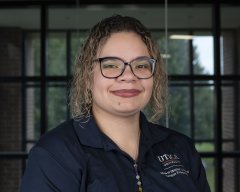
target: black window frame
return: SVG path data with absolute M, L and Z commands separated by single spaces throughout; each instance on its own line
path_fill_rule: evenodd
M 39 6 L 41 11 L 41 28 L 40 32 L 41 50 L 41 62 L 41 73 L 39 77 L 30 77 L 25 74 L 25 61 L 23 56 L 22 63 L 22 75 L 13 77 L 0 77 L 0 83 L 7 83 L 20 82 L 22 86 L 22 126 L 23 133 L 22 140 L 22 152 L 4 152 L 0 151 L 0 159 L 23 159 L 23 172 L 25 167 L 25 161 L 29 155 L 26 151 L 26 100 L 26 91 L 29 82 L 36 82 L 40 83 L 41 97 L 41 135 L 47 131 L 47 109 L 46 105 L 47 87 L 47 82 L 67 82 L 71 79 L 70 66 L 71 61 L 70 56 L 71 49 L 70 42 L 70 31 L 67 31 L 67 76 L 47 76 L 46 71 L 46 65 L 47 59 L 46 55 L 47 46 L 46 41 L 48 32 L 48 7 L 52 5 L 61 6 L 75 6 L 77 2 L 73 1 L 65 2 L 67 1 L 13 1 L 9 2 L 3 0 L 0 4 L 1 7 L 18 7 Z M 223 173 L 222 164 L 224 158 L 233 158 L 239 161 L 240 155 L 240 151 L 233 151 L 229 152 L 223 151 L 222 146 L 224 141 L 222 135 L 222 123 L 217 119 L 222 119 L 222 92 L 221 88 L 226 85 L 225 82 L 231 82 L 226 84 L 234 86 L 235 102 L 239 104 L 239 92 L 238 88 L 240 83 L 240 74 L 225 75 L 221 74 L 221 66 L 220 59 L 221 55 L 220 51 L 221 21 L 221 15 L 220 11 L 222 3 L 229 3 L 226 1 L 215 1 L 210 4 L 208 2 L 200 1 L 194 3 L 208 4 L 212 6 L 212 22 L 213 24 L 212 29 L 214 41 L 214 69 L 215 73 L 212 75 L 196 75 L 191 72 L 189 75 L 169 75 L 170 85 L 171 87 L 171 81 L 190 81 L 191 83 L 190 87 L 191 95 L 194 87 L 194 81 L 206 81 L 210 80 L 214 81 L 216 108 L 214 109 L 215 113 L 215 141 L 214 139 L 216 150 L 213 152 L 199 152 L 203 158 L 215 158 L 216 163 L 215 172 L 215 180 L 216 178 L 215 191 L 219 192 L 223 191 Z M 236 130 L 239 126 L 238 118 L 239 110 L 237 105 L 234 109 L 235 119 L 234 125 Z M 235 190 L 240 191 L 240 186 L 238 182 L 236 182 Z M 121 1 L 127 4 L 132 2 Z M 193 101 L 191 98 L 191 106 L 193 106 Z M 24 52 L 24 45 L 22 45 L 23 54 Z M 172 2 L 169 2 L 179 4 L 179 2 Z M 87 2 L 82 2 L 83 4 L 87 4 Z M 193 125 L 194 119 L 191 120 Z M 29 141 L 34 143 L 36 141 Z

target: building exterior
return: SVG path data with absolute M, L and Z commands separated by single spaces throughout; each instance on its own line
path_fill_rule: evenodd
M 239 113 L 240 105 L 240 24 L 240 3 L 219 1 L 210 3 L 203 1 L 199 2 L 189 0 L 183 3 L 162 1 L 157 4 L 150 3 L 151 1 L 135 4 L 130 1 L 112 5 L 111 2 L 57 1 L 52 0 L 36 1 L 8 1 L 0 0 L 0 7 L 0 191 L 9 192 L 18 191 L 27 159 L 27 155 L 32 146 L 43 133 L 53 128 L 61 122 L 70 117 L 67 101 L 68 89 L 68 83 L 71 78 L 73 64 L 79 49 L 90 27 L 100 19 L 113 14 L 119 14 L 135 16 L 151 29 L 159 44 L 169 75 L 169 103 L 167 117 L 158 121 L 160 123 L 177 130 L 193 138 L 202 157 L 212 191 L 236 192 L 240 191 L 239 175 L 240 171 L 240 117 Z

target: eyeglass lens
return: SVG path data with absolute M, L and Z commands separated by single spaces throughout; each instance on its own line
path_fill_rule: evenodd
M 101 69 L 103 76 L 110 78 L 115 78 L 119 76 L 124 72 L 126 64 L 121 60 L 117 58 L 103 58 L 101 61 Z M 138 77 L 139 78 L 149 78 L 152 76 L 154 67 L 155 60 L 154 59 L 146 58 L 138 58 L 130 62 L 130 64 L 129 64 L 134 75 Z

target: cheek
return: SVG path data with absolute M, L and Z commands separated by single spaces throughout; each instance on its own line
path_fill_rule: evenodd
M 102 88 L 103 90 L 102 85 L 102 84 L 100 79 L 95 78 L 93 82 L 92 89 L 92 91 L 93 97 L 97 95 L 102 92 Z
M 101 84 L 102 78 L 102 77 L 101 73 L 99 69 L 95 67 L 93 74 L 93 77 L 92 88 L 94 92 L 95 90 L 100 88 L 102 83 Z
M 148 80 L 150 81 L 145 82 L 145 88 L 148 94 L 152 94 L 153 86 L 153 80 L 151 79 Z
M 94 96 L 95 98 L 100 96 L 106 93 L 108 89 L 108 82 L 107 80 L 109 79 L 104 78 L 100 73 L 96 72 L 94 75 L 92 89 L 93 98 Z
M 146 97 L 149 103 L 149 99 L 150 100 L 153 93 L 153 81 L 149 82 L 146 86 L 146 93 L 147 91 Z

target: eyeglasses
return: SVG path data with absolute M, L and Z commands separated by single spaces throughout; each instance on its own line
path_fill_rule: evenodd
M 129 65 L 131 70 L 134 75 L 140 79 L 147 79 L 153 76 L 155 67 L 156 60 L 151 58 L 145 57 L 146 56 L 142 57 L 139 57 L 129 62 L 126 62 L 119 58 L 115 57 L 105 57 L 96 59 L 95 61 L 99 61 L 100 65 L 101 72 L 104 77 L 112 79 L 121 76 L 124 72 L 127 65 Z

